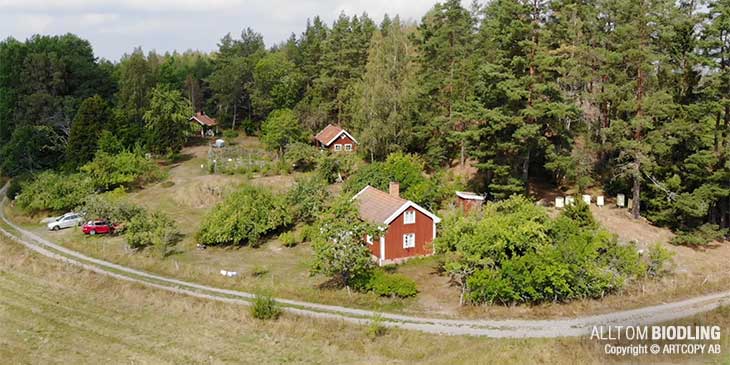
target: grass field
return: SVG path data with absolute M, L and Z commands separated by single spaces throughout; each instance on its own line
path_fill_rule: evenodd
M 185 158 L 166 167 L 167 180 L 126 194 L 126 199 L 149 209 L 163 211 L 174 219 L 183 235 L 175 254 L 163 259 L 154 251 L 134 253 L 128 249 L 123 237 L 84 237 L 77 228 L 52 233 L 38 223 L 40 217 L 27 217 L 12 207 L 6 208 L 6 214 L 17 223 L 55 242 L 94 257 L 155 273 L 218 287 L 247 291 L 266 290 L 278 297 L 416 315 L 477 318 L 536 318 L 565 317 L 629 309 L 687 298 L 730 288 L 730 270 L 726 267 L 730 256 L 730 245 L 719 245 L 703 251 L 668 245 L 670 231 L 627 218 L 625 210 L 606 208 L 593 210 L 596 217 L 604 227 L 617 234 L 622 241 L 637 240 L 643 245 L 659 241 L 675 254 L 676 265 L 675 274 L 658 281 L 648 280 L 628 286 L 623 292 L 597 300 L 577 300 L 570 303 L 545 303 L 537 305 L 505 306 L 496 305 L 460 306 L 458 289 L 450 284 L 448 277 L 438 273 L 438 257 L 418 259 L 399 266 L 397 270 L 416 281 L 419 293 L 416 297 L 404 300 L 378 297 L 372 294 L 350 293 L 345 290 L 321 290 L 316 287 L 328 278 L 309 275 L 308 264 L 312 257 L 311 246 L 305 243 L 293 248 L 285 248 L 274 236 L 258 248 L 245 247 L 211 248 L 203 251 L 197 250 L 194 236 L 204 215 L 228 193 L 245 183 L 255 184 L 283 192 L 293 185 L 297 175 L 259 176 L 252 178 L 241 175 L 210 175 L 204 167 L 208 146 L 195 146 L 184 149 Z M 252 148 L 262 148 L 255 137 L 239 137 L 236 143 Z M 221 277 L 220 270 L 235 271 L 242 274 L 235 278 Z
M 233 363 L 256 364 L 380 364 L 391 363 L 454 364 L 594 364 L 610 362 L 615 359 L 604 357 L 600 346 L 586 338 L 504 340 L 483 338 L 439 336 L 393 329 L 374 339 L 368 336 L 366 328 L 336 321 L 316 320 L 286 314 L 276 322 L 262 322 L 251 318 L 245 307 L 202 300 L 160 291 L 94 274 L 32 254 L 2 238 L 0 244 L 0 357 L 4 364 L 219 364 Z M 730 309 L 725 308 L 683 322 L 690 323 L 718 324 L 723 326 L 723 346 L 729 349 Z M 698 363 L 729 364 L 730 357 L 726 355 L 706 358 L 630 358 L 631 362 Z

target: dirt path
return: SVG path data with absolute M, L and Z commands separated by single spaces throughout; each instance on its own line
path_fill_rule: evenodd
M 380 315 L 385 326 L 448 335 L 468 335 L 504 338 L 543 338 L 586 335 L 594 326 L 607 325 L 642 325 L 672 321 L 715 309 L 723 305 L 730 305 L 730 291 L 693 298 L 677 302 L 600 315 L 554 320 L 457 320 L 399 315 L 328 305 L 283 299 L 277 299 L 287 312 L 318 318 L 343 321 L 360 324 L 367 324 L 373 316 Z M 104 275 L 176 293 L 214 300 L 244 305 L 249 305 L 254 295 L 249 293 L 212 287 L 161 276 L 144 272 L 87 256 L 44 239 L 16 225 L 8 220 L 0 208 L 1 232 L 25 247 L 42 255 Z M 4 196 L 5 186 L 0 192 Z

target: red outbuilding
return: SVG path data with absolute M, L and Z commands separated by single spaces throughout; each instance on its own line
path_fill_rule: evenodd
M 323 149 L 328 149 L 334 152 L 350 152 L 355 151 L 358 143 L 354 137 L 341 127 L 329 124 L 314 137 L 316 145 Z
M 375 260 L 381 265 L 400 262 L 412 257 L 433 255 L 432 243 L 436 236 L 437 229 L 436 225 L 442 220 L 426 209 L 411 201 L 399 197 L 399 183 L 391 183 L 388 194 L 370 186 L 365 187 L 352 198 L 358 203 L 360 219 L 377 225 L 382 233 L 379 237 L 366 237 L 366 242 Z
M 468 212 L 474 209 L 480 208 L 483 204 L 484 200 L 484 196 L 471 192 L 464 192 L 456 191 L 457 199 L 457 206 L 462 209 L 463 212 Z
M 206 135 L 211 137 L 217 133 L 217 129 L 218 123 L 216 119 L 211 117 L 207 115 L 201 111 L 189 118 L 189 121 L 197 123 L 201 128 L 201 137 L 205 137 Z

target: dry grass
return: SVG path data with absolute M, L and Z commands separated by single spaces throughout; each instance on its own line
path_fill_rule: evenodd
M 522 305 L 513 307 L 495 306 L 460 307 L 458 289 L 450 285 L 448 278 L 437 273 L 437 257 L 415 260 L 398 267 L 399 271 L 415 279 L 420 293 L 416 298 L 404 300 L 379 298 L 370 294 L 350 293 L 343 291 L 315 289 L 326 278 L 309 276 L 308 266 L 312 253 L 308 243 L 287 249 L 274 239 L 257 248 L 210 248 L 204 251 L 196 250 L 194 236 L 205 213 L 226 195 L 243 183 L 248 182 L 283 192 L 293 184 L 295 176 L 272 176 L 247 180 L 244 176 L 210 175 L 199 166 L 206 158 L 208 146 L 198 146 L 185 149 L 190 158 L 169 167 L 168 176 L 172 186 L 159 183 L 128 194 L 128 200 L 154 210 L 161 210 L 174 218 L 185 237 L 177 248 L 177 253 L 163 260 L 152 253 L 131 253 L 121 237 L 84 237 L 75 229 L 49 233 L 38 222 L 41 217 L 27 217 L 7 208 L 8 216 L 25 227 L 52 240 L 91 256 L 156 273 L 214 286 L 249 291 L 266 290 L 278 297 L 410 314 L 476 318 L 529 318 L 568 317 L 628 309 L 691 297 L 730 288 L 730 271 L 727 266 L 730 256 L 730 244 L 702 251 L 667 245 L 671 232 L 628 217 L 625 211 L 609 208 L 593 209 L 597 219 L 609 230 L 619 235 L 620 240 L 637 239 L 642 245 L 658 241 L 676 253 L 676 274 L 659 281 L 647 281 L 629 287 L 619 295 L 611 295 L 601 300 L 582 300 L 565 304 L 549 303 L 533 306 Z M 237 143 L 260 148 L 256 138 L 239 136 Z M 221 269 L 243 273 L 238 278 L 225 278 L 218 273 Z M 267 270 L 267 275 L 256 277 L 250 274 L 259 269 Z M 336 192 L 342 186 L 336 183 L 332 188 Z
M 3 363 L 58 364 L 97 364 L 101 363 L 170 364 L 192 363 L 209 364 L 243 363 L 250 364 L 286 363 L 359 364 L 412 363 L 435 364 L 599 364 L 615 360 L 602 356 L 600 345 L 585 338 L 503 340 L 467 337 L 446 337 L 392 329 L 374 340 L 368 337 L 366 328 L 335 321 L 320 321 L 286 314 L 276 322 L 262 322 L 250 318 L 245 308 L 173 294 L 115 280 L 31 254 L 16 245 L 0 238 L 0 357 Z M 726 308 L 684 322 L 722 325 L 725 334 L 730 322 Z M 642 358 L 666 363 L 689 360 L 718 363 L 729 358 L 725 356 L 709 358 Z M 730 346 L 725 335 L 722 346 Z

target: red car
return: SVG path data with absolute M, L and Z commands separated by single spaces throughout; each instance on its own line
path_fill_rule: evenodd
M 82 226 L 82 233 L 92 235 L 101 234 L 109 234 L 114 233 L 115 228 L 112 224 L 105 220 L 97 220 L 93 221 L 90 221 Z

